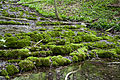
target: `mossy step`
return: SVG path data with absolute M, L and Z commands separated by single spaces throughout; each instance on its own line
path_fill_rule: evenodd
M 93 57 L 99 56 L 97 57 L 101 58 L 117 58 L 118 56 L 116 49 L 105 49 L 107 50 L 99 49 L 94 49 L 92 51 L 91 49 L 90 55 Z
M 27 49 L 15 49 L 13 50 L 0 50 L 0 57 L 13 58 L 24 58 L 28 56 L 29 56 L 29 50 Z
M 12 21 L 0 21 L 0 25 L 29 25 L 29 23 L 23 23 Z

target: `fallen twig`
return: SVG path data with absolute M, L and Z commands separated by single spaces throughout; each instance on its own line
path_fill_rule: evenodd
M 77 71 L 81 69 L 76 69 L 78 70 L 72 71 L 70 72 L 66 75 L 65 80 L 68 80 L 69 75 L 70 75 L 77 72 Z M 80 66 L 81 68 L 81 65 Z
M 32 46 L 35 47 L 43 40 L 41 40 L 34 45 Z

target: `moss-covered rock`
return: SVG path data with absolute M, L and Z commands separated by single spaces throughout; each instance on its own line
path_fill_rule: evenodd
M 31 40 L 37 42 L 43 39 L 43 35 L 39 33 L 32 32 L 31 34 L 31 32 L 26 34 L 31 37 Z
M 65 40 L 63 39 L 59 39 L 61 40 L 56 41 L 56 45 L 64 45 L 65 44 Z
M 95 35 L 91 33 L 79 32 L 78 31 L 77 36 L 80 36 L 82 38 L 80 38 L 81 40 L 79 41 L 89 42 L 93 41 L 91 42 L 96 41 L 104 39 L 102 37 L 98 37 Z M 78 37 L 78 38 L 79 38 L 79 37 Z
M 75 36 L 75 35 L 74 31 L 70 30 L 66 31 L 64 31 L 62 35 L 62 36 L 67 37 L 71 37 Z
M 97 41 L 99 42 L 94 42 L 86 43 L 83 45 L 88 46 L 92 48 L 97 48 L 106 49 L 115 48 L 115 44 L 111 42 L 103 41 Z
M 24 71 L 28 71 L 33 69 L 35 66 L 33 62 L 29 60 L 23 60 L 19 62 L 19 64 L 20 70 Z
M 36 61 L 36 65 L 37 67 L 41 67 L 43 64 L 43 58 L 38 58 Z
M 7 65 L 6 69 L 8 73 L 8 75 L 14 75 L 14 74 L 19 72 L 19 68 L 18 70 L 16 66 L 12 64 L 13 65 Z
M 116 47 L 116 53 L 120 55 L 120 47 Z
M 84 46 L 84 44 L 77 44 L 71 43 L 70 45 L 72 49 L 73 50 L 77 50 L 79 48 Z
M 32 57 L 27 57 L 27 60 L 29 60 L 33 62 L 36 62 L 38 59 L 38 57 L 34 57 L 30 56 Z
M 51 50 L 47 50 L 49 51 L 38 51 L 32 52 L 29 54 L 30 56 L 41 57 L 45 57 L 53 54 Z
M 56 61 L 60 66 L 63 66 L 65 61 L 62 57 L 63 56 L 54 56 L 50 59 L 52 59 L 52 61 Z
M 68 54 L 73 51 L 72 50 L 72 49 L 70 45 L 66 45 L 64 46 L 55 46 L 52 50 L 52 51 L 54 55 L 63 55 Z
M 12 37 L 12 34 L 10 33 L 6 33 L 5 32 L 4 37 Z
M 29 46 L 31 44 L 30 41 L 30 37 L 28 36 L 21 36 L 19 37 L 7 37 L 6 40 L 5 44 L 7 47 L 8 48 L 24 48 L 22 47 Z
M 69 59 L 62 57 L 61 55 L 58 55 L 58 56 L 54 56 L 51 58 L 52 62 L 54 62 L 55 64 L 57 63 L 58 65 L 55 66 L 58 66 L 59 65 L 59 66 L 62 66 L 67 64 L 70 64 L 71 62 Z M 54 61 L 55 61 L 55 62 Z
M 12 59 L 7 61 L 10 63 L 18 63 L 22 60 L 20 59 Z
M 40 54 L 38 55 L 43 56 L 47 56 L 52 55 L 52 51 L 48 50 L 50 51 L 40 51 Z
M 41 50 L 46 50 L 47 52 L 48 49 L 51 50 L 57 45 L 50 45 L 46 44 L 48 45 L 42 45 L 40 46 Z
M 52 66 L 55 67 L 59 65 L 56 61 L 52 61 Z
M 4 69 L 2 69 L 0 73 L 1 76 L 8 76 L 8 72 Z
M 83 41 L 83 38 L 80 36 L 77 36 L 73 37 L 74 38 L 72 39 L 75 40 L 70 42 L 79 43 Z
M 9 50 L 5 51 L 4 56 L 8 58 L 23 58 L 29 56 L 29 50 L 27 49 L 15 49 L 13 50 Z
M 6 51 L 4 50 L 0 50 L 0 57 L 3 57 L 5 55 Z
M 91 51 L 96 55 L 98 55 L 98 57 L 103 58 L 112 58 L 117 56 L 116 53 L 115 49 L 110 49 L 106 50 L 100 49 L 95 49 Z
M 78 61 L 81 61 L 86 59 L 87 55 L 87 51 L 88 51 L 86 47 L 81 47 L 83 48 L 80 48 L 75 51 L 71 53 L 70 52 L 70 56 L 77 56 L 78 57 Z
M 40 51 L 41 49 L 41 47 L 35 46 L 36 47 L 32 47 L 31 46 L 30 51 Z
M 74 62 L 78 62 L 78 58 L 75 54 L 72 58 L 73 63 Z
M 51 58 L 47 57 L 43 59 L 42 62 L 43 66 L 48 67 L 51 65 L 50 59 Z

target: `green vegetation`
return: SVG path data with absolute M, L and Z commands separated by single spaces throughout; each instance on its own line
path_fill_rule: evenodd
M 55 13 L 54 2 L 54 0 L 21 0 L 17 3 L 14 4 L 10 4 L 15 6 L 15 7 L 11 6 L 6 5 L 7 9 L 1 9 L 5 7 L 4 6 L 0 6 L 1 7 L 0 12 L 2 18 L 0 22 L 1 27 L 2 26 L 11 25 L 14 29 L 17 33 L 11 31 L 11 32 L 7 33 L 5 28 L 0 28 L 0 31 L 3 31 L 3 33 L 0 33 L 0 60 L 6 60 L 7 64 L 7 65 L 3 66 L 2 70 L 0 70 L 0 76 L 4 76 L 7 78 L 16 74 L 20 72 L 24 72 L 43 67 L 54 67 L 65 66 L 74 63 L 84 61 L 87 59 L 98 58 L 120 59 L 120 37 L 119 33 L 120 29 L 120 25 L 119 18 L 120 8 L 108 7 L 109 5 L 114 3 L 114 0 L 84 0 L 86 1 L 82 2 L 79 0 L 57 0 L 56 7 L 57 5 L 58 16 L 59 14 L 60 19 L 58 19 Z M 13 26 L 15 25 L 19 25 L 18 27 L 20 26 L 22 30 L 18 33 L 16 29 L 20 29 Z M 112 34 L 108 32 L 116 33 Z M 24 32 L 21 31 L 25 29 Z M 17 7 L 18 5 L 19 3 L 19 7 Z M 25 25 L 25 28 L 24 27 L 23 25 Z M 25 30 L 27 29 L 28 31 Z
M 35 67 L 32 61 L 28 60 L 23 60 L 19 62 L 19 66 L 21 71 L 26 71 L 31 70 Z
M 29 25 L 29 23 L 23 23 L 12 21 L 0 21 L 0 25 Z
M 79 21 L 89 22 L 92 23 L 91 28 L 102 29 L 106 30 L 107 29 L 112 27 L 115 26 L 115 30 L 118 31 L 119 31 L 120 27 L 119 28 L 120 24 L 117 22 L 119 22 L 118 18 L 114 17 L 119 14 L 120 10 L 119 6 L 118 8 L 113 8 L 115 7 L 109 8 L 108 5 L 116 2 L 114 1 L 116 0 L 107 0 L 101 1 L 103 0 L 97 0 L 93 1 L 93 0 L 86 1 L 82 2 L 84 1 L 74 0 L 60 0 L 56 2 L 58 11 L 59 12 L 59 16 L 63 19 L 61 20 Z M 38 12 L 45 17 L 48 17 L 57 18 L 55 14 L 54 1 L 52 0 L 41 0 L 41 1 L 29 4 L 29 2 L 33 2 L 37 0 L 22 0 L 19 2 L 17 3 L 22 3 L 27 2 L 27 3 L 22 5 L 27 6 L 28 6 L 28 7 L 36 9 L 37 13 Z M 46 24 L 46 23 L 47 22 L 43 23 Z M 44 24 L 42 23 L 41 23 L 39 24 Z M 96 21 L 95 23 L 93 22 Z
M 7 65 L 6 69 L 8 73 L 8 75 L 12 75 L 19 72 L 19 71 L 16 67 L 16 66 L 12 64 L 13 65 Z
M 16 37 L 7 37 L 5 43 L 5 45 L 9 48 L 22 48 L 26 46 L 29 46 L 30 44 L 30 37 L 28 36 L 18 36 Z
M 102 50 L 104 49 L 94 49 L 96 50 L 92 50 L 92 52 L 97 54 L 99 57 L 104 58 L 110 58 L 118 56 L 117 55 L 114 49 Z

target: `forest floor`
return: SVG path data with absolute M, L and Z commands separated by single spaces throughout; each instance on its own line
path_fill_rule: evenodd
M 58 20 L 55 15 L 54 11 L 54 7 L 53 3 L 49 2 L 43 3 L 46 1 L 42 0 L 40 1 L 42 2 L 34 2 L 23 3 L 24 0 L 20 0 L 22 1 L 8 2 L 1 2 L 0 5 L 0 76 L 4 76 L 7 78 L 13 77 L 16 73 L 20 73 L 29 71 L 30 70 L 42 67 L 52 67 L 50 66 L 56 67 L 63 66 L 78 62 L 81 62 L 88 59 L 97 58 L 108 58 L 113 59 L 113 58 L 117 61 L 119 61 L 120 55 L 120 15 L 119 17 L 120 11 L 120 7 L 108 6 L 106 6 L 106 3 L 102 2 L 99 5 L 97 1 L 91 6 L 87 4 L 92 4 L 91 1 L 84 4 L 83 7 L 77 3 L 75 3 L 79 1 L 78 0 L 62 3 L 64 2 L 58 2 L 62 4 L 56 5 L 58 5 L 59 16 L 63 19 L 62 20 Z M 80 9 L 78 8 L 81 7 Z

